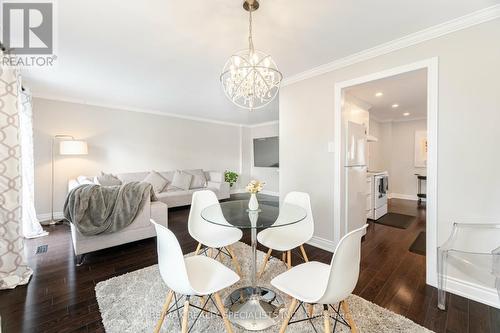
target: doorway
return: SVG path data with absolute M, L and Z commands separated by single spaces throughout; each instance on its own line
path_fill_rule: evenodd
M 437 257 L 437 135 L 438 105 L 437 101 L 438 75 L 438 66 L 437 57 L 427 60 L 375 73 L 335 84 L 335 108 L 334 112 L 335 126 L 335 169 L 334 202 L 335 212 L 334 227 L 336 244 L 349 229 L 349 210 L 353 210 L 351 189 L 349 186 L 347 154 L 349 150 L 346 144 L 351 130 L 349 126 L 353 123 L 365 123 L 367 138 L 371 140 L 369 130 L 369 121 L 363 113 L 349 112 L 344 111 L 354 108 L 350 104 L 357 104 L 349 100 L 349 91 L 353 92 L 356 87 L 366 86 L 374 98 L 382 98 L 384 93 L 370 86 L 400 76 L 425 76 L 424 82 L 425 86 L 425 108 L 426 112 L 405 110 L 402 104 L 394 100 L 387 99 L 390 107 L 387 114 L 403 118 L 413 116 L 415 118 L 420 117 L 426 128 L 425 146 L 426 150 L 425 172 L 426 180 L 425 190 L 427 198 L 425 204 L 426 215 L 425 236 L 425 251 L 426 283 L 436 287 L 437 281 L 436 263 Z M 378 186 L 386 186 L 385 182 L 374 176 L 383 176 L 386 170 L 369 170 L 375 171 L 372 180 L 378 182 Z M 368 166 L 370 159 L 370 149 L 368 145 L 366 160 Z M 417 149 L 418 135 L 416 130 L 414 136 L 415 149 Z M 386 196 L 391 194 L 390 174 Z M 381 203 L 379 214 L 384 215 L 383 208 L 383 203 Z M 418 179 L 416 175 L 412 175 L 416 186 Z M 408 91 L 412 87 L 405 87 L 400 92 Z M 417 158 L 417 152 L 415 151 L 415 163 L 418 163 Z M 385 116 L 379 112 L 378 117 Z M 397 201 L 393 206 L 397 207 Z M 365 189 L 364 194 L 368 194 Z M 379 165 L 374 167 L 378 169 Z

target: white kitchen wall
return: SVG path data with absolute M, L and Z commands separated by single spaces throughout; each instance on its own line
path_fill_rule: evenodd
M 373 119 L 370 119 L 370 126 L 371 134 L 377 137 L 379 141 L 369 143 L 369 170 L 380 171 L 384 170 L 389 172 L 389 189 L 391 197 L 416 200 L 417 186 L 416 173 L 426 175 L 426 168 L 415 167 L 414 162 L 414 153 L 415 131 L 426 130 L 427 126 L 426 120 L 418 120 L 387 122 L 380 123 Z
M 55 211 L 61 213 L 67 190 L 67 180 L 80 175 L 95 175 L 102 171 L 113 173 L 155 170 L 167 170 L 201 168 L 208 170 L 239 170 L 240 162 L 240 127 L 226 125 L 114 109 L 35 98 L 33 103 L 34 123 L 35 189 L 35 202 L 38 215 L 50 213 L 51 137 L 57 134 L 68 134 L 87 141 L 89 152 L 87 156 L 56 156 Z
M 280 94 L 280 190 L 282 194 L 295 189 L 311 193 L 315 222 L 315 241 L 333 242 L 334 236 L 333 185 L 334 177 L 334 155 L 328 151 L 328 142 L 334 141 L 334 87 L 336 82 L 340 82 L 438 56 L 439 66 L 438 124 L 437 199 L 437 230 L 438 246 L 449 237 L 453 222 L 471 218 L 500 218 L 500 178 L 495 176 L 500 162 L 500 154 L 496 154 L 500 133 L 497 128 L 500 121 L 500 97 L 497 80 L 500 75 L 500 43 L 494 42 L 500 40 L 500 18 L 478 25 L 323 74 L 290 84 L 282 88 Z
M 243 190 L 246 184 L 252 179 L 260 180 L 266 182 L 263 193 L 274 195 L 279 195 L 279 168 L 269 168 L 255 167 L 253 157 L 253 139 L 260 138 L 279 136 L 279 125 L 276 121 L 272 123 L 256 126 L 243 128 L 242 137 L 242 158 L 243 170 L 241 178 L 241 182 L 239 182 L 240 190 Z

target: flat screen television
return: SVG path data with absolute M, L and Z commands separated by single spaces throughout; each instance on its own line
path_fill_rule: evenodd
M 253 139 L 254 165 L 256 167 L 268 167 L 279 168 L 279 137 L 275 137 L 257 138 Z

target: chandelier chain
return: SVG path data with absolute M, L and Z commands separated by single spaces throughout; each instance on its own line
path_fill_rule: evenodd
M 249 44 L 249 48 L 252 53 L 254 50 L 253 40 L 252 33 L 252 7 L 250 7 L 249 14 L 249 38 L 248 36 Z

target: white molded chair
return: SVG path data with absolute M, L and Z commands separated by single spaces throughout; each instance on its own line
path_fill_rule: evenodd
M 214 303 L 223 319 L 227 332 L 233 332 L 227 317 L 219 292 L 239 281 L 239 276 L 234 272 L 219 262 L 206 256 L 195 255 L 190 257 L 184 258 L 181 248 L 174 234 L 165 227 L 150 220 L 155 227 L 157 235 L 158 264 L 161 276 L 164 281 L 170 290 L 169 291 L 154 332 L 159 332 L 165 317 L 168 313 L 178 310 L 176 293 L 185 297 L 183 308 L 183 315 L 181 328 L 183 333 L 188 332 L 188 314 L 190 305 L 202 311 L 207 311 L 206 308 L 209 299 Z M 190 304 L 190 296 L 196 296 L 201 297 L 204 301 L 202 307 Z M 171 308 L 170 304 L 174 296 L 176 301 Z M 211 298 L 213 294 L 215 301 Z M 197 322 L 195 321 L 192 326 Z
M 292 264 L 291 257 L 292 250 L 299 247 L 305 262 L 309 261 L 303 245 L 312 238 L 314 231 L 314 223 L 309 194 L 302 192 L 289 192 L 284 199 L 284 203 L 294 204 L 305 209 L 307 213 L 305 220 L 286 226 L 266 229 L 258 233 L 257 238 L 258 242 L 269 249 L 265 257 L 258 275 L 260 277 L 264 271 L 267 263 L 271 255 L 273 250 L 275 250 L 283 252 L 283 261 L 285 261 L 290 269 Z
M 285 331 L 296 309 L 303 307 L 304 303 L 309 304 L 308 318 L 313 319 L 313 309 L 314 303 L 323 305 L 324 332 L 330 332 L 330 318 L 335 319 L 334 331 L 338 322 L 350 327 L 352 332 L 358 332 L 349 310 L 346 299 L 353 292 L 358 280 L 360 267 L 361 249 L 361 237 L 365 235 L 368 224 L 364 226 L 349 233 L 342 238 L 335 250 L 330 265 L 313 261 L 296 266 L 274 278 L 270 283 L 275 287 L 293 298 L 281 328 L 280 333 Z M 335 317 L 330 316 L 328 305 L 334 311 Z M 340 314 L 340 306 L 344 312 L 345 318 Z M 337 310 L 332 305 L 339 303 Z
M 204 220 L 201 216 L 202 210 L 209 206 L 219 204 L 219 202 L 214 192 L 207 190 L 193 192 L 192 202 L 188 222 L 188 229 L 190 234 L 198 243 L 195 255 L 199 253 L 204 245 L 203 254 L 209 250 L 210 257 L 213 249 L 219 250 L 215 257 L 226 255 L 231 258 L 237 272 L 241 277 L 241 269 L 237 259 L 231 247 L 231 245 L 237 242 L 241 239 L 243 234 L 241 230 L 232 226 L 225 220 L 221 209 L 220 214 L 220 221 L 227 224 L 228 227 L 214 224 Z

